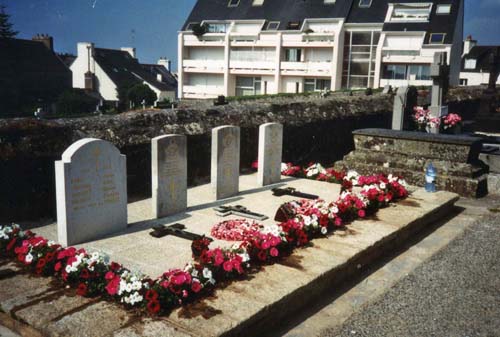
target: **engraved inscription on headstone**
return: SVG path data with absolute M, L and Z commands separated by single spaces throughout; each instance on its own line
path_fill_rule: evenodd
M 187 144 L 186 137 L 182 135 L 167 135 L 158 137 L 152 139 L 152 197 L 153 217 L 158 218 L 163 217 L 184 211 L 187 207 Z
M 238 194 L 239 189 L 240 135 L 240 128 L 233 126 L 223 126 L 212 129 L 211 179 L 211 183 L 214 195 L 217 200 L 230 197 Z
M 126 159 L 113 144 L 102 140 L 86 138 L 78 141 L 71 145 L 62 155 L 62 161 L 55 161 L 57 212 L 57 229 L 59 242 L 66 246 L 80 243 L 99 238 L 105 235 L 123 230 L 127 227 L 127 198 Z
M 283 135 L 283 125 L 276 123 L 266 123 L 259 127 L 258 173 L 258 185 L 263 186 L 279 182 L 281 178 L 281 165 L 282 157 Z

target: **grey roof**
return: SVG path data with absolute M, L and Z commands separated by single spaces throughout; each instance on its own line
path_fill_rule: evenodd
M 301 22 L 307 18 L 345 18 L 347 23 L 369 23 L 383 25 L 383 31 L 424 31 L 428 34 L 425 39 L 425 44 L 429 43 L 430 33 L 446 33 L 444 43 L 451 44 L 453 40 L 455 28 L 459 12 L 459 6 L 462 0 L 401 0 L 402 3 L 415 3 L 430 2 L 434 4 L 429 22 L 425 23 L 414 23 L 410 22 L 400 23 L 384 23 L 389 3 L 399 2 L 392 0 L 373 0 L 370 8 L 363 8 L 359 6 L 360 0 L 337 0 L 335 4 L 325 4 L 323 0 L 264 0 L 263 6 L 252 6 L 253 0 L 240 0 L 239 5 L 235 7 L 228 7 L 229 0 L 198 0 L 182 28 L 186 29 L 189 23 L 199 23 L 205 20 L 250 20 L 281 21 L 279 30 L 286 30 L 288 22 Z M 452 4 L 452 12 L 447 15 L 436 15 L 436 4 Z
M 94 58 L 103 70 L 118 87 L 123 86 L 127 86 L 139 83 L 145 81 L 159 90 L 164 91 L 170 91 L 172 90 L 170 86 L 157 80 L 155 76 L 149 72 L 144 70 L 139 63 L 137 59 L 132 57 L 127 51 L 99 48 L 94 48 Z
M 500 46 L 474 46 L 469 52 L 462 57 L 461 72 L 489 72 L 490 70 L 489 58 L 491 53 L 495 53 L 500 47 Z M 465 59 L 476 59 L 476 67 L 473 69 L 465 69 Z
M 306 18 L 346 18 L 353 0 L 339 0 L 334 4 L 324 4 L 324 0 L 265 0 L 262 6 L 252 6 L 253 0 L 240 0 L 239 5 L 235 7 L 228 7 L 229 0 L 198 0 L 188 18 L 183 26 L 184 31 L 189 23 L 196 22 L 198 23 L 204 20 L 256 20 L 277 21 L 281 22 L 279 29 L 281 30 L 286 29 L 288 22 L 301 22 Z
M 170 88 L 169 91 L 173 91 L 177 90 L 177 80 L 175 77 L 165 66 L 157 64 L 141 64 L 141 67 L 146 71 L 152 74 L 156 79 L 157 75 L 161 75 L 162 79 L 162 83 L 166 84 Z

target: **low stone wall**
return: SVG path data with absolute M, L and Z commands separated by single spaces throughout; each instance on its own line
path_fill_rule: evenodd
M 78 140 L 87 137 L 107 140 L 115 144 L 127 158 L 129 200 L 151 196 L 151 164 L 150 142 L 152 137 L 172 133 L 186 134 L 188 138 L 188 173 L 190 186 L 209 181 L 210 167 L 210 132 L 213 127 L 228 124 L 241 126 L 241 168 L 246 169 L 257 157 L 258 125 L 268 122 L 278 122 L 284 124 L 284 160 L 304 164 L 310 161 L 318 161 L 330 165 L 353 149 L 352 130 L 370 127 L 389 128 L 392 114 L 393 95 L 376 94 L 372 96 L 336 94 L 327 98 L 311 97 L 279 98 L 237 102 L 224 106 L 215 107 L 206 102 L 199 103 L 191 102 L 174 110 L 137 111 L 111 116 L 99 116 L 83 118 L 48 120 L 39 120 L 28 118 L 0 120 L 0 221 L 36 220 L 42 217 L 55 217 L 55 194 L 54 163 L 69 145 Z M 480 92 L 460 89 L 450 92 L 449 98 L 454 111 L 464 113 L 475 109 L 479 104 Z

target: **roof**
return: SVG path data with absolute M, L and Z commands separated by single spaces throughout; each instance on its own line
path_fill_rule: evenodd
M 228 0 L 198 0 L 182 28 L 185 31 L 189 23 L 198 23 L 209 20 L 250 20 L 281 21 L 279 29 L 283 31 L 287 28 L 285 24 L 289 22 L 301 22 L 307 18 L 341 18 L 346 19 L 346 23 L 361 24 L 376 24 L 383 25 L 383 31 L 423 31 L 427 33 L 424 44 L 429 44 L 430 33 L 445 33 L 444 44 L 452 44 L 457 20 L 459 16 L 459 6 L 463 0 L 401 0 L 400 3 L 434 3 L 429 22 L 423 23 L 402 22 L 396 23 L 384 23 L 388 9 L 389 3 L 395 3 L 399 1 L 389 0 L 372 0 L 371 6 L 367 8 L 359 7 L 360 0 L 338 0 L 333 4 L 325 4 L 323 0 L 264 0 L 263 6 L 252 6 L 253 0 L 240 0 L 239 5 L 234 7 L 228 7 Z M 451 13 L 446 15 L 436 15 L 436 4 L 452 4 Z
M 68 67 L 70 67 L 75 60 L 76 60 L 76 56 L 72 54 L 66 53 L 60 53 L 62 54 L 58 54 L 58 56 L 64 64 Z
M 158 81 L 154 75 L 144 70 L 139 63 L 137 59 L 133 58 L 127 51 L 99 48 L 94 48 L 94 58 L 103 70 L 115 84 L 118 87 L 123 86 L 127 86 L 138 83 L 146 82 L 161 91 L 170 91 L 172 90 L 170 86 L 164 83 Z
M 281 22 L 279 29 L 281 30 L 286 29 L 287 22 L 302 22 L 307 18 L 346 18 L 353 0 L 336 1 L 335 4 L 325 4 L 323 0 L 311 0 L 305 1 L 299 0 L 265 0 L 261 6 L 252 6 L 253 0 L 240 0 L 239 5 L 234 7 L 228 7 L 228 0 L 198 0 L 182 28 L 184 31 L 189 23 L 197 22 L 198 23 L 205 20 L 255 20 L 276 21 Z
M 469 52 L 462 57 L 461 70 L 463 72 L 489 72 L 490 70 L 489 57 L 491 53 L 495 53 L 500 46 L 474 46 Z M 476 60 L 476 67 L 473 69 L 465 69 L 465 60 L 472 59 Z
M 0 50 L 2 51 L 0 54 L 0 69 L 4 70 L 14 71 L 18 73 L 23 72 L 35 72 L 58 73 L 72 73 L 64 64 L 55 53 L 46 47 L 42 42 L 29 40 L 15 39 L 0 39 Z
M 178 83 L 176 78 L 175 77 L 165 66 L 157 64 L 141 64 L 141 67 L 146 71 L 150 73 L 157 78 L 157 74 L 162 76 L 162 80 L 161 82 L 169 86 L 170 87 L 170 91 L 175 91 L 177 88 Z

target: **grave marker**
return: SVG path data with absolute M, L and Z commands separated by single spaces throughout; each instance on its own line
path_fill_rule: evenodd
M 152 139 L 152 202 L 153 218 L 160 218 L 184 211 L 187 207 L 187 145 L 186 137 L 182 135 L 166 135 L 158 137 Z
M 396 95 L 394 98 L 393 110 L 392 125 L 392 130 L 409 130 L 411 116 L 413 112 L 413 108 L 417 105 L 418 93 L 415 87 L 402 86 L 398 88 Z
M 126 159 L 113 144 L 103 140 L 87 138 L 74 143 L 62 154 L 62 160 L 55 162 L 57 213 L 57 230 L 59 243 L 65 246 L 72 245 L 97 239 L 111 233 L 118 232 L 127 228 L 127 192 Z
M 212 136 L 211 173 L 211 183 L 214 195 L 217 200 L 227 198 L 238 194 L 239 190 L 240 147 L 240 128 L 233 126 L 223 126 L 212 129 Z
M 263 186 L 279 182 L 281 178 L 282 144 L 283 146 L 283 125 L 276 123 L 267 123 L 259 126 L 259 132 L 258 164 L 258 185 Z
M 444 116 L 448 114 L 448 107 L 443 105 L 444 98 L 446 94 L 449 84 L 449 67 L 447 64 L 447 53 L 443 52 L 438 52 L 434 54 L 434 61 L 432 65 L 431 64 L 430 75 L 433 80 L 431 102 L 430 111 L 431 117 L 440 117 Z M 433 133 L 439 133 L 439 128 L 431 131 Z

